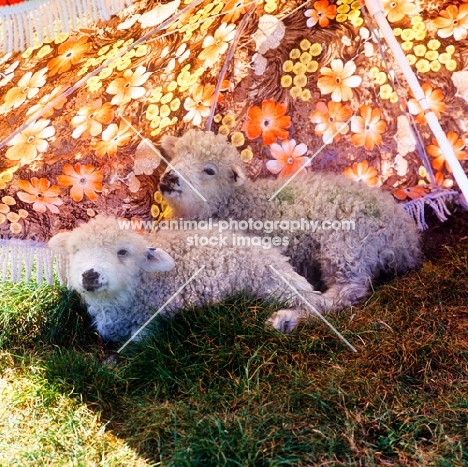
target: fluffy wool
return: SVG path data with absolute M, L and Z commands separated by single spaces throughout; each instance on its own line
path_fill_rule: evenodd
M 293 308 L 280 311 L 293 316 L 305 313 L 304 302 L 293 290 L 313 301 L 316 294 L 310 284 L 294 271 L 287 258 L 276 249 L 266 249 L 254 247 L 235 247 L 229 242 L 224 247 L 210 246 L 204 247 L 191 245 L 189 238 L 197 234 L 206 235 L 206 231 L 161 231 L 150 234 L 140 234 L 135 231 L 122 229 L 118 221 L 110 217 L 99 216 L 69 232 L 59 233 L 49 241 L 49 247 L 56 252 L 67 256 L 69 261 L 69 285 L 78 292 L 86 303 L 98 332 L 106 340 L 122 340 L 133 336 L 147 320 L 172 297 L 172 301 L 162 310 L 164 314 L 171 314 L 188 306 L 198 306 L 216 302 L 229 295 L 245 290 L 260 298 L 285 301 Z M 203 269 L 184 289 L 178 291 L 203 265 Z M 289 331 L 287 327 L 277 327 L 282 331 Z M 278 325 L 273 316 L 270 324 Z
M 262 179 L 253 181 L 247 179 L 238 151 L 223 136 L 191 129 L 180 138 L 172 136 L 163 137 L 162 146 L 171 162 L 160 180 L 160 189 L 171 210 L 172 218 L 203 219 L 223 219 L 273 221 L 278 220 L 297 221 L 306 220 L 316 222 L 316 231 L 304 230 L 286 232 L 278 228 L 272 232 L 256 232 L 256 234 L 288 236 L 288 245 L 285 252 L 298 272 L 324 292 L 318 303 L 323 311 L 358 303 L 368 295 L 372 280 L 381 274 L 404 273 L 420 264 L 419 233 L 412 219 L 390 194 L 336 174 L 310 173 L 296 177 L 285 187 L 283 180 Z M 333 221 L 344 221 L 344 228 L 326 229 Z M 277 315 L 278 323 L 289 320 L 291 315 Z M 347 221 L 354 221 L 354 229 L 346 230 Z M 277 194 L 270 202 L 270 198 L 279 190 Z

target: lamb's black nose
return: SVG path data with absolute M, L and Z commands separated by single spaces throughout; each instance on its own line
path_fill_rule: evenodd
M 100 285 L 99 278 L 100 280 L 100 274 L 92 269 L 91 269 L 82 273 L 82 282 L 83 286 L 86 291 L 93 291 L 97 289 Z
M 177 174 L 174 170 L 170 169 L 172 170 L 167 171 L 162 177 L 159 184 L 159 188 L 162 193 L 165 192 L 170 192 L 174 190 L 179 184 L 179 178 Z

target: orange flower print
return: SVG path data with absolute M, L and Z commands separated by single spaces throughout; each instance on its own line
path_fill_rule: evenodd
M 437 170 L 441 170 L 445 163 L 446 170 L 450 173 L 453 172 L 445 159 L 444 155 L 438 144 L 436 138 L 432 138 L 432 144 L 427 146 L 427 153 L 434 158 L 432 161 L 432 167 Z M 458 137 L 457 133 L 450 131 L 447 134 L 447 138 L 453 149 L 456 157 L 459 161 L 467 159 L 467 153 L 463 149 L 465 146 L 465 142 Z
M 366 150 L 372 150 L 375 145 L 380 145 L 382 141 L 382 137 L 381 134 L 386 130 L 386 122 L 380 119 L 381 113 L 377 107 L 373 109 L 367 105 L 360 106 L 360 112 L 361 116 L 355 116 L 351 122 L 351 132 L 356 133 L 350 137 L 355 146 L 364 146 Z
M 337 13 L 337 9 L 336 5 L 329 5 L 328 0 L 322 0 L 316 1 L 313 5 L 313 9 L 305 10 L 304 15 L 309 18 L 307 21 L 307 27 L 313 27 L 318 23 L 320 27 L 324 28 L 329 26 L 329 22 L 335 18 Z
M 304 143 L 298 144 L 292 139 L 290 140 L 283 141 L 281 145 L 274 143 L 270 146 L 271 153 L 275 160 L 267 161 L 266 166 L 269 171 L 274 174 L 278 174 L 278 178 L 289 178 L 295 175 L 299 172 L 304 172 L 306 167 L 310 165 L 311 158 L 305 157 L 304 156 L 308 148 Z
M 58 56 L 52 59 L 47 63 L 47 67 L 50 71 L 49 76 L 53 76 L 59 73 L 63 73 L 70 70 L 72 66 L 81 62 L 88 51 L 89 51 L 91 44 L 87 42 L 88 38 L 84 36 L 78 39 L 74 38 L 69 39 L 58 47 Z
M 454 183 L 452 179 L 449 178 L 445 178 L 444 174 L 442 172 L 438 171 L 435 175 L 435 180 L 437 187 L 442 188 L 448 188 L 448 189 L 452 188 Z
M 118 147 L 126 145 L 130 140 L 134 134 L 133 130 L 121 119 L 119 126 L 114 123 L 110 124 L 102 134 L 102 140 L 91 144 L 91 149 L 95 150 L 97 157 L 103 157 L 106 153 L 111 157 L 116 155 Z
M 4 190 L 7 186 L 12 180 L 13 178 L 13 174 L 17 171 L 19 167 L 18 166 L 14 166 L 0 172 L 0 190 Z
M 102 192 L 102 182 L 103 176 L 102 172 L 98 171 L 93 165 L 76 163 L 74 166 L 68 163 L 63 166 L 62 170 L 64 175 L 58 175 L 58 184 L 61 186 L 67 187 L 71 186 L 70 196 L 74 202 L 80 202 L 83 198 L 85 194 L 90 201 L 95 201 L 98 197 L 97 192 Z
M 437 171 L 434 175 L 434 180 L 435 184 L 431 182 L 431 178 L 425 168 L 425 167 L 421 166 L 418 170 L 418 175 L 424 179 L 418 181 L 418 185 L 428 186 L 432 189 L 445 188 L 452 188 L 454 183 L 453 179 L 445 178 L 445 175 L 441 171 Z
M 343 172 L 344 175 L 358 182 L 362 181 L 369 186 L 374 186 L 378 185 L 379 181 L 377 174 L 378 174 L 377 170 L 369 165 L 367 160 L 364 160 L 358 163 L 354 162 L 351 167 L 346 168 Z
M 44 95 L 39 101 L 38 103 L 30 107 L 27 112 L 26 115 L 30 116 L 35 115 L 43 111 L 43 110 L 49 103 L 54 101 L 65 89 L 65 86 L 58 86 L 49 94 Z M 54 106 L 42 114 L 42 118 L 48 118 L 54 114 L 54 109 L 60 109 L 64 106 L 67 101 L 66 96 L 57 102 Z
M 27 99 L 31 99 L 38 93 L 40 89 L 46 82 L 45 73 L 48 71 L 46 67 L 34 73 L 28 72 L 21 77 L 16 86 L 8 90 L 4 99 L 4 111 L 5 111 L 11 108 L 17 108 Z
M 189 112 L 183 117 L 184 122 L 192 122 L 193 125 L 200 126 L 203 118 L 207 117 L 210 113 L 210 109 L 214 102 L 214 94 L 215 86 L 211 84 L 205 85 L 197 85 L 194 89 L 190 97 L 187 97 L 184 103 L 184 108 Z
M 233 24 L 228 24 L 223 22 L 219 28 L 215 31 L 214 36 L 206 36 L 202 45 L 203 50 L 198 57 L 200 60 L 204 60 L 203 66 L 206 68 L 210 68 L 217 62 L 219 57 L 227 51 L 230 42 L 234 39 L 236 31 L 236 26 Z
M 354 74 L 356 67 L 355 63 L 351 60 L 344 65 L 342 59 L 336 59 L 331 62 L 331 68 L 323 67 L 320 71 L 322 75 L 318 80 L 317 83 L 322 95 L 331 94 L 332 100 L 336 102 L 349 101 L 353 95 L 351 88 L 358 87 L 362 81 L 361 77 Z
M 401 20 L 407 15 L 414 15 L 419 11 L 413 0 L 382 0 L 382 4 L 386 15 L 389 22 L 396 22 Z
M 419 185 L 416 186 L 404 188 L 397 190 L 393 193 L 394 197 L 401 201 L 403 201 L 408 198 L 412 200 L 420 198 L 426 195 L 430 191 L 426 187 Z
M 229 0 L 225 5 L 223 9 L 227 13 L 223 17 L 222 21 L 226 23 L 233 23 L 237 21 L 241 15 L 244 15 L 248 10 L 250 6 L 250 2 L 245 6 L 246 0 Z
M 46 151 L 48 146 L 47 138 L 52 137 L 55 133 L 55 128 L 52 126 L 48 126 L 50 120 L 40 119 L 18 134 L 7 143 L 10 147 L 6 153 L 6 158 L 10 160 L 19 160 L 22 166 L 23 165 L 30 163 L 37 157 L 38 153 L 42 153 Z
M 146 72 L 146 67 L 140 65 L 134 72 L 129 69 L 125 70 L 122 77 L 114 79 L 109 85 L 106 90 L 107 93 L 114 95 L 111 101 L 111 105 L 119 105 L 128 103 L 133 99 L 137 99 L 142 97 L 146 91 L 142 86 L 147 80 L 152 73 L 153 72 Z
M 466 38 L 468 30 L 468 4 L 464 4 L 459 6 L 451 5 L 447 6 L 446 10 L 442 10 L 439 17 L 433 20 L 432 24 L 437 30 L 438 37 L 447 38 L 453 35 L 454 39 L 458 41 Z
M 220 103 L 224 102 L 224 95 L 221 93 L 228 91 L 235 89 L 234 88 L 233 84 L 228 80 L 227 79 L 223 79 L 220 86 L 218 98 L 218 103 Z
M 346 122 L 351 119 L 353 113 L 351 107 L 346 104 L 344 105 L 340 103 L 329 101 L 328 105 L 323 102 L 316 103 L 316 111 L 313 112 L 310 117 L 310 121 L 316 125 L 315 130 L 315 134 L 322 137 L 324 143 L 329 144 L 340 139 L 340 135 L 348 133 L 349 129 L 349 125 Z
M 439 120 L 441 116 L 441 112 L 445 112 L 446 108 L 446 105 L 443 101 L 444 96 L 443 92 L 441 88 L 437 88 L 433 89 L 429 83 L 423 83 L 421 87 L 422 87 L 424 93 L 427 101 L 435 115 L 436 115 Z M 415 119 L 417 123 L 426 124 L 426 119 L 423 110 L 418 101 L 414 98 L 408 99 L 408 108 L 409 112 L 413 115 L 417 115 Z
M 273 100 L 266 100 L 262 102 L 262 107 L 254 106 L 250 107 L 248 111 L 248 119 L 244 122 L 243 129 L 249 139 L 255 139 L 262 136 L 263 144 L 268 146 L 276 142 L 277 138 L 284 140 L 288 138 L 289 134 L 287 130 L 291 124 L 291 117 L 286 115 L 287 107 L 281 103 L 277 103 Z
M 102 99 L 97 99 L 87 106 L 79 110 L 77 115 L 71 119 L 71 124 L 75 129 L 72 134 L 73 139 L 82 136 L 85 138 L 89 136 L 98 136 L 102 131 L 102 125 L 111 123 L 114 117 L 114 111 L 111 104 L 107 102 L 102 106 Z
M 17 195 L 20 200 L 26 203 L 33 204 L 33 209 L 40 213 L 44 213 L 47 209 L 53 213 L 58 214 L 60 210 L 56 207 L 63 204 L 62 200 L 58 197 L 60 194 L 60 189 L 57 185 L 50 186 L 50 182 L 45 178 L 40 178 L 32 177 L 31 181 L 25 180 L 18 180 L 18 186 L 22 191 L 18 191 Z

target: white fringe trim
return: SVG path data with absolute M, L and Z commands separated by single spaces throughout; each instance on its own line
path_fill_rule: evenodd
M 68 33 L 76 29 L 86 27 L 92 22 L 101 19 L 106 21 L 110 19 L 111 15 L 118 13 L 121 9 L 131 5 L 132 0 L 32 0 L 9 6 L 0 6 L 0 53 L 7 53 L 24 50 L 35 45 L 34 31 L 37 35 L 37 43 L 42 44 L 45 38 L 55 39 L 58 34 L 62 32 Z
M 41 285 L 44 281 L 51 286 L 54 282 L 54 272 L 57 275 L 60 285 L 67 285 L 68 262 L 64 256 L 56 254 L 48 248 L 46 243 L 23 240 L 0 240 L 0 282 L 5 282 L 7 281 L 16 283 L 22 281 L 28 283 L 31 279 L 35 265 L 35 281 Z
M 447 207 L 446 203 L 455 201 L 458 199 L 459 193 L 455 191 L 448 190 L 446 191 L 435 191 L 421 198 L 409 202 L 404 205 L 405 210 L 412 216 L 420 230 L 426 230 L 428 226 L 425 219 L 424 209 L 426 204 L 431 207 L 440 221 L 443 222 L 447 220 L 447 216 L 451 214 Z

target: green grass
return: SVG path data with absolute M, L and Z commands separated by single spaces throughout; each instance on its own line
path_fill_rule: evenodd
M 41 368 L 33 362 L 28 362 L 28 368 L 22 371 L 18 368 L 5 370 L 0 381 L 0 465 L 7 467 L 44 466 L 90 466 L 94 465 L 107 466 L 141 466 L 148 465 L 143 458 L 114 435 L 105 429 L 97 414 L 68 394 L 59 391 L 45 379 Z M 10 365 L 15 365 L 11 360 Z
M 159 320 L 157 334 L 136 345 L 129 345 L 121 355 L 98 339 L 76 297 L 62 288 L 31 285 L 3 285 L 0 296 L 0 466 L 141 466 L 145 465 L 218 467 L 223 466 L 468 466 L 468 245 L 462 244 L 455 248 L 445 248 L 436 265 L 428 261 L 419 271 L 379 286 L 366 304 L 327 317 L 359 351 L 353 354 L 323 323 L 311 322 L 289 337 L 265 328 L 264 323 L 276 306 L 244 296 L 236 296 L 216 306 L 188 310 L 171 321 Z
M 27 284 L 1 284 L 0 291 L 0 348 L 30 345 L 37 343 L 46 343 L 58 345 L 77 345 L 89 339 L 88 329 L 91 323 L 86 315 L 85 309 L 81 306 L 77 296 L 68 290 L 64 288 L 41 285 L 32 282 Z

